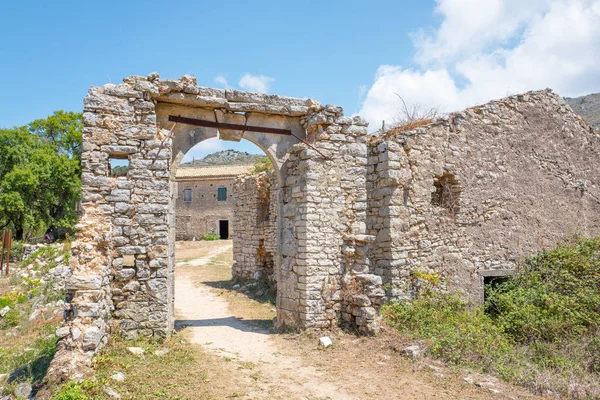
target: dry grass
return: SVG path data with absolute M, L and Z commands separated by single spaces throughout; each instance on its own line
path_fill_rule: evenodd
M 55 313 L 50 310 L 46 310 L 34 320 L 29 320 L 33 305 L 33 300 L 27 298 L 24 302 L 14 302 L 11 306 L 11 323 L 7 322 L 8 315 L 0 322 L 0 374 L 8 374 L 7 382 L 0 382 L 0 394 L 10 395 L 13 389 L 22 381 L 29 381 L 35 390 L 39 389 L 41 383 L 46 373 L 47 368 L 54 354 L 56 340 L 54 333 L 57 327 L 63 320 L 62 313 Z M 16 275 L 0 278 L 0 285 L 3 289 L 2 293 L 25 291 L 19 283 L 20 279 Z
M 498 399 L 534 399 L 539 398 L 521 388 L 506 384 L 485 376 L 478 376 L 475 382 L 493 380 L 496 393 L 485 387 L 479 387 L 471 383 L 467 383 L 464 378 L 470 375 L 469 371 L 448 368 L 438 361 L 426 358 L 414 361 L 407 358 L 401 354 L 402 348 L 415 343 L 387 328 L 378 337 L 360 337 L 342 332 L 330 334 L 334 345 L 326 350 L 318 347 L 318 334 L 305 332 L 297 335 L 279 335 L 274 338 L 287 355 L 301 358 L 304 364 L 313 366 L 331 379 L 338 382 L 345 390 L 362 399 L 476 399 L 487 400 L 491 398 Z
M 177 241 L 175 249 L 175 255 L 176 261 L 188 261 L 197 258 L 202 258 L 206 257 L 215 249 L 222 246 L 226 243 L 231 244 L 230 240 L 225 241 L 223 240 L 218 240 L 214 241 Z
M 423 126 L 430 124 L 433 120 L 429 118 L 419 120 L 406 122 L 406 123 L 395 126 L 391 129 L 386 132 L 384 136 L 387 138 L 392 137 L 397 135 L 417 128 Z
M 78 384 L 71 383 L 61 388 L 54 398 L 101 399 L 111 398 L 104 391 L 105 385 L 115 390 L 125 399 L 227 399 L 241 397 L 248 389 L 247 384 L 238 378 L 234 365 L 224 362 L 219 358 L 203 350 L 200 346 L 191 344 L 179 335 L 174 335 L 162 343 L 150 342 L 143 340 L 131 342 L 118 338 L 112 338 L 102 354 L 95 359 L 95 377 Z M 144 355 L 139 356 L 131 354 L 126 350 L 130 345 L 146 349 Z M 122 383 L 111 378 L 116 372 L 122 372 L 126 377 Z M 169 352 L 163 355 L 156 355 L 155 351 L 168 348 Z
M 446 399 L 533 398 L 524 391 L 499 383 L 494 387 L 502 393 L 490 393 L 489 389 L 464 382 L 461 370 L 450 370 L 431 360 L 411 361 L 402 356 L 400 350 L 409 343 L 396 333 L 388 331 L 377 338 L 361 338 L 341 332 L 331 334 L 335 345 L 325 350 L 318 346 L 318 335 L 309 333 L 272 335 L 282 357 L 282 365 L 239 361 L 214 355 L 185 340 L 186 329 L 162 343 L 142 341 L 128 342 L 114 337 L 95 363 L 96 378 L 80 384 L 71 384 L 63 389 L 63 393 L 75 394 L 81 397 L 57 397 L 61 400 L 76 398 L 105 399 L 104 385 L 113 388 L 125 399 L 204 399 L 257 398 L 290 399 L 289 382 L 302 383 L 307 375 L 285 369 L 285 359 L 300 359 L 302 367 L 316 372 L 322 381 L 331 383 L 356 399 L 420 399 L 437 398 Z M 179 273 L 186 273 L 197 284 L 207 285 L 229 302 L 230 309 L 236 317 L 247 320 L 269 319 L 274 315 L 272 306 L 252 299 L 232 289 L 231 273 L 232 255 L 228 252 L 219 254 L 202 267 L 177 267 Z M 146 350 L 144 356 L 134 356 L 125 349 L 129 346 L 139 346 Z M 117 382 L 110 378 L 117 371 L 125 374 L 125 382 Z M 155 350 L 169 348 L 170 352 L 162 356 L 155 355 Z M 306 399 L 316 399 L 307 393 Z

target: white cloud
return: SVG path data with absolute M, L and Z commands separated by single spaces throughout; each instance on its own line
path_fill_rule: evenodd
M 459 97 L 454 82 L 446 70 L 429 70 L 422 72 L 411 70 L 389 65 L 379 66 L 376 76 L 375 82 L 368 92 L 360 114 L 370 122 L 371 130 L 380 128 L 384 119 L 388 126 L 396 118 L 401 102 L 400 97 L 411 104 L 418 104 L 427 108 L 438 108 L 442 110 L 462 108 L 464 104 Z
M 214 82 L 219 85 L 225 88 L 229 88 L 230 87 L 227 80 L 225 76 L 221 75 L 219 75 L 214 78 Z
M 576 96 L 600 90 L 600 0 L 530 0 L 526 2 L 514 0 L 439 0 L 435 11 L 443 15 L 443 21 L 433 34 L 418 33 L 414 35 L 415 61 L 419 69 L 409 69 L 398 66 L 382 66 L 378 69 L 374 83 L 368 92 L 360 113 L 371 122 L 371 131 L 379 128 L 382 120 L 392 118 L 398 108 L 397 92 L 407 102 L 439 107 L 444 111 L 452 111 L 513 93 L 549 87 L 566 96 Z
M 270 84 L 276 80 L 274 78 L 262 75 L 254 75 L 247 73 L 242 76 L 239 82 L 239 86 L 245 90 L 257 92 L 262 93 L 268 93 Z

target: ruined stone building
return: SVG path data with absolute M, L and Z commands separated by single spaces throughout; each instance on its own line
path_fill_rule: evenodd
M 344 116 L 342 108 L 305 99 L 199 87 L 192 76 L 162 81 L 156 72 L 146 77 L 130 76 L 122 84 L 91 88 L 85 99 L 82 165 L 83 213 L 71 261 L 73 273 L 67 288 L 70 300 L 69 333 L 60 340 L 58 358 L 66 351 L 78 355 L 81 363 L 103 346 L 112 330 L 127 336 L 167 336 L 173 327 L 176 170 L 183 155 L 196 144 L 212 136 L 225 140 L 248 139 L 263 149 L 275 167 L 272 177 L 245 177 L 234 184 L 232 192 L 241 193 L 234 206 L 234 274 L 243 279 L 268 277 L 277 283 L 277 326 L 305 329 L 331 328 L 345 322 L 368 334 L 378 332 L 378 307 L 386 301 L 410 299 L 418 290 L 421 273 L 440 275 L 447 290 L 459 290 L 474 301 L 482 301 L 485 278 L 510 273 L 520 258 L 550 247 L 567 235 L 600 235 L 600 141 L 596 133 L 550 89 L 510 97 L 448 115 L 409 130 L 397 129 L 380 135 L 369 135 L 363 118 Z M 112 158 L 126 159 L 130 165 L 126 176 L 111 177 L 107 168 Z
M 232 194 L 232 184 L 234 179 L 240 175 L 247 174 L 253 167 L 248 165 L 219 165 L 213 166 L 182 167 L 177 169 L 175 180 L 177 187 L 177 194 L 175 207 L 176 229 L 176 240 L 202 239 L 205 234 L 217 234 L 222 239 L 230 239 L 233 231 L 232 221 L 235 199 Z

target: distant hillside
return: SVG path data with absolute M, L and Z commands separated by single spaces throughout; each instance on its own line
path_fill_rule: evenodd
M 259 159 L 264 157 L 264 155 L 252 154 L 245 152 L 241 152 L 234 150 L 222 150 L 224 151 L 215 152 L 204 157 L 190 162 L 183 163 L 179 166 L 184 167 L 207 166 L 222 165 L 252 165 Z
M 591 126 L 600 131 L 600 93 L 595 94 L 591 94 L 575 98 L 565 98 L 570 107 L 577 113 L 583 117 Z

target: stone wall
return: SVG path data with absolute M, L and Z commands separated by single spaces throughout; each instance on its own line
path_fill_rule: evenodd
M 291 149 L 287 165 L 288 176 L 283 199 L 281 257 L 280 269 L 276 270 L 280 320 L 299 308 L 303 327 L 332 327 L 341 322 L 350 324 L 367 333 L 377 332 L 377 308 L 386 301 L 412 299 L 421 288 L 423 275 L 432 274 L 441 277 L 440 290 L 460 290 L 475 302 L 483 301 L 484 277 L 510 274 L 520 258 L 554 246 L 560 240 L 574 234 L 589 235 L 600 234 L 600 183 L 596 173 L 599 144 L 597 135 L 551 91 L 541 91 L 512 97 L 456 113 L 409 131 L 398 129 L 368 138 L 360 122 L 344 117 L 333 107 L 312 106 L 305 121 L 311 146 L 298 145 Z M 243 190 L 256 192 L 261 180 L 245 180 Z M 243 198 L 236 204 L 236 211 L 257 205 L 254 194 L 254 204 Z M 260 251 L 257 245 L 246 241 L 248 255 Z M 297 219 L 296 210 L 306 210 L 306 217 Z M 289 257 L 288 252 L 291 242 L 295 246 Z M 242 224 L 239 235 L 250 225 Z
M 598 156 L 600 142 L 588 125 L 565 104 L 563 100 L 549 90 L 545 90 L 507 98 L 460 112 L 408 132 L 390 132 L 370 140 L 369 193 L 369 232 L 377 236 L 374 271 L 389 285 L 388 296 L 392 299 L 411 298 L 420 288 L 419 272 L 439 274 L 446 281 L 441 287 L 450 290 L 459 289 L 477 303 L 483 300 L 483 278 L 488 275 L 509 274 L 520 258 L 554 246 L 560 240 L 575 234 L 587 236 L 600 234 L 600 164 Z
M 352 118 L 344 117 L 341 107 L 312 103 L 306 117 L 300 120 L 307 129 L 308 144 L 298 144 L 291 148 L 284 166 L 286 177 L 282 190 L 271 184 L 271 199 L 277 193 L 282 199 L 282 207 L 278 225 L 280 231 L 279 262 L 275 264 L 275 279 L 278 289 L 277 302 L 278 324 L 306 328 L 332 328 L 337 326 L 342 316 L 350 323 L 359 325 L 366 332 L 376 331 L 376 311 L 373 305 L 379 304 L 384 295 L 381 289 L 381 278 L 372 275 L 369 266 L 373 238 L 366 233 L 367 207 L 366 178 L 367 164 L 366 122 L 358 117 Z M 234 243 L 235 274 L 247 279 L 257 272 L 257 255 L 263 252 L 260 239 L 265 227 L 275 232 L 275 226 L 254 225 L 253 221 L 263 207 L 266 196 L 261 194 L 266 188 L 264 176 L 242 178 L 236 183 L 235 192 L 238 200 L 234 211 L 238 243 Z
M 109 333 L 119 332 L 126 337 L 144 336 L 165 337 L 172 331 L 174 319 L 174 262 L 176 185 L 174 172 L 185 152 L 203 140 L 217 136 L 217 129 L 169 122 L 170 115 L 203 119 L 213 122 L 243 124 L 290 130 L 294 135 L 274 135 L 261 132 L 222 130 L 220 138 L 239 141 L 242 135 L 265 150 L 276 168 L 278 182 L 284 182 L 288 149 L 306 136 L 299 117 L 307 113 L 307 100 L 243 92 L 197 87 L 194 76 L 185 76 L 176 80 L 161 80 L 157 73 L 146 76 L 132 76 L 124 79 L 122 84 L 91 88 L 84 101 L 82 160 L 82 217 L 75 243 L 72 264 L 73 275 L 67 285 L 70 311 L 67 315 L 68 334 L 62 338 L 58 346 L 61 352 L 57 363 L 75 360 L 67 365 L 54 365 L 52 369 L 76 377 L 81 371 L 80 366 L 90 365 L 89 358 L 105 345 Z M 111 159 L 128 160 L 129 166 L 126 176 L 112 176 Z M 278 196 L 278 207 L 282 207 Z
M 341 108 L 302 99 L 198 87 L 194 77 L 163 81 L 154 73 L 146 77 L 127 77 L 123 84 L 91 89 L 85 99 L 82 165 L 83 215 L 72 259 L 73 275 L 68 286 L 72 309 L 68 316 L 69 333 L 58 346 L 83 358 L 93 354 L 105 343 L 110 325 L 129 338 L 139 335 L 165 337 L 173 327 L 175 214 L 176 185 L 173 172 L 186 151 L 202 140 L 217 136 L 217 128 L 171 123 L 170 116 L 291 130 L 292 136 L 225 129 L 220 138 L 239 140 L 242 136 L 262 147 L 276 167 L 272 177 L 246 177 L 233 188 L 238 196 L 234 225 L 236 263 L 234 274 L 242 280 L 267 275 L 267 255 L 273 256 L 273 277 L 277 284 L 277 323 L 282 326 L 304 329 L 334 328 L 342 321 L 366 333 L 377 333 L 377 308 L 388 299 L 411 299 L 420 288 L 420 273 L 439 274 L 444 280 L 441 289 L 459 289 L 476 301 L 482 301 L 483 277 L 490 273 L 509 273 L 518 259 L 554 245 L 569 234 L 600 235 L 599 139 L 596 134 L 551 91 L 540 91 L 512 97 L 453 114 L 409 131 L 396 130 L 369 137 L 364 119 L 345 117 Z M 110 177 L 109 158 L 128 158 L 130 171 L 123 177 Z M 263 217 L 267 198 L 270 220 Z
M 237 178 L 233 185 L 232 196 L 235 200 L 233 211 L 234 226 L 233 257 L 235 261 L 232 270 L 234 280 L 254 280 L 265 279 L 272 282 L 276 281 L 275 271 L 279 268 L 278 239 L 278 211 L 279 204 L 277 197 L 279 187 L 276 174 L 271 172 Z

